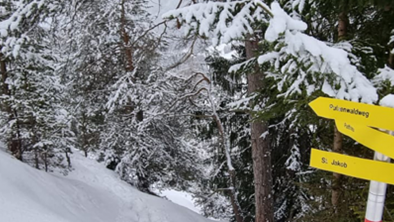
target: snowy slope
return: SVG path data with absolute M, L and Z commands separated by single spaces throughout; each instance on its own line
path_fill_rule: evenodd
M 157 193 L 161 196 L 166 198 L 172 202 L 187 208 L 192 211 L 197 212 L 195 213 L 201 214 L 202 212 L 203 211 L 199 207 L 195 205 L 195 201 L 191 193 L 190 193 L 183 191 L 179 191 L 171 189 L 166 189 L 168 190 L 156 191 L 153 192 Z
M 162 199 L 140 192 L 129 185 L 118 179 L 117 175 L 95 161 L 84 158 L 76 152 L 73 156 L 73 166 L 75 170 L 66 177 L 48 174 L 37 170 L 12 158 L 12 157 L 0 150 L 0 222 L 7 222 L 131 222 L 208 222 L 211 221 L 183 207 Z

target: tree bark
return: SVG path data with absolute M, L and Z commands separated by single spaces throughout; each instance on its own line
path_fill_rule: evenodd
M 133 54 L 132 49 L 130 43 L 130 37 L 127 32 L 126 28 L 126 24 L 125 9 L 125 0 L 122 0 L 121 5 L 121 15 L 120 28 L 121 36 L 123 43 L 124 50 L 126 61 L 126 71 L 130 71 L 130 72 L 134 70 L 133 58 Z
M 338 41 L 340 41 L 344 40 L 347 34 L 347 30 L 348 24 L 349 22 L 348 17 L 346 12 L 342 12 L 339 14 L 338 21 Z
M 70 151 L 68 147 L 64 152 L 65 152 L 66 160 L 67 160 L 68 168 L 71 168 L 71 161 L 69 153 Z
M 256 209 L 255 222 L 273 222 L 273 206 L 272 183 L 271 149 L 269 144 L 268 127 L 267 123 L 259 121 L 252 121 L 251 126 L 252 157 L 253 163 L 254 182 L 255 190 L 255 207 Z M 256 66 L 253 73 L 248 74 L 247 81 L 248 79 L 248 94 L 250 95 L 257 92 L 264 87 L 264 76 L 257 65 Z M 258 50 L 258 40 L 250 38 L 245 42 L 246 54 L 247 59 L 253 58 Z M 253 103 L 250 104 L 253 108 Z M 261 135 L 265 134 L 265 136 Z
M 231 187 L 232 185 L 231 193 L 230 197 L 233 210 L 235 216 L 236 222 L 243 222 L 244 220 L 244 219 L 241 214 L 241 211 L 238 200 L 237 200 L 236 181 L 235 170 L 233 169 L 231 170 L 229 170 L 230 181 Z
M 231 192 L 230 197 L 231 203 L 233 210 L 233 212 L 235 216 L 236 222 L 243 222 L 244 220 L 239 202 L 238 202 L 236 177 L 236 173 L 234 168 L 232 164 L 230 153 L 230 144 L 228 136 L 225 131 L 222 123 L 218 115 L 216 110 L 214 101 L 211 95 L 212 82 L 205 76 L 203 76 L 203 80 L 204 80 L 209 84 L 211 85 L 207 91 L 209 100 L 212 108 L 213 117 L 217 125 L 221 139 L 225 154 L 227 162 L 229 177 L 229 186 L 231 187 L 230 192 Z M 200 80 L 196 85 L 196 86 L 203 81 Z
M 18 122 L 16 122 L 17 126 L 17 131 L 12 133 L 8 139 L 7 143 L 8 149 L 12 154 L 14 156 L 18 159 L 22 161 L 22 147 L 19 130 Z M 11 92 L 7 83 L 6 83 L 8 76 L 7 65 L 3 54 L 1 52 L 0 54 L 0 70 L 1 74 L 2 90 L 2 95 L 5 95 L 10 96 Z M 3 101 L 0 105 L 1 105 L 1 109 L 5 112 L 9 114 L 8 115 L 9 120 L 12 120 L 13 118 L 17 119 L 18 117 L 16 110 L 12 110 L 12 109 L 10 105 L 7 101 Z
M 337 173 L 333 173 L 332 184 L 332 188 L 331 202 L 334 208 L 334 212 L 336 212 L 339 204 L 342 191 L 342 175 Z M 346 12 L 342 12 L 339 14 L 338 21 L 338 41 L 344 40 L 346 38 L 348 25 L 348 17 Z M 342 153 L 342 150 L 343 136 L 338 130 L 335 125 L 334 127 L 334 133 L 333 152 Z
M 340 201 L 341 193 L 342 175 L 337 173 L 333 173 L 332 186 L 332 191 L 331 202 L 334 208 L 334 211 L 336 211 Z M 343 138 L 342 134 L 338 131 L 336 127 L 335 127 L 334 131 L 334 135 L 333 152 L 342 153 L 342 148 Z
M 121 5 L 120 29 L 121 38 L 123 42 L 123 46 L 125 58 L 126 59 L 125 70 L 128 72 L 133 72 L 135 68 L 133 60 L 133 49 L 130 42 L 130 37 L 127 31 L 126 26 L 127 24 L 125 6 L 126 0 L 122 0 Z M 139 122 L 143 121 L 143 110 L 140 110 L 137 114 L 136 118 Z M 130 101 L 130 113 L 134 110 L 135 106 Z M 130 76 L 131 80 L 135 84 L 136 80 L 134 76 Z M 182 0 L 178 3 L 181 4 Z
M 393 49 L 391 49 L 391 51 L 389 53 L 388 66 L 393 69 L 394 69 L 394 54 L 392 52 Z
M 6 63 L 3 57 L 3 55 L 4 54 L 0 53 L 0 68 L 2 80 L 2 94 L 4 95 L 8 95 L 10 94 L 9 90 L 8 85 L 6 82 L 6 80 L 8 77 L 7 69 L 6 67 Z

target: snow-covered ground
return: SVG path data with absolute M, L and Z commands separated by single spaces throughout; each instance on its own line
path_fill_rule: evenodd
M 116 174 L 95 161 L 85 158 L 75 151 L 72 160 L 74 170 L 68 176 L 54 175 L 39 171 L 27 165 L 16 160 L 0 149 L 0 222 L 7 222 L 157 222 L 209 222 L 209 220 L 188 209 L 166 200 L 140 192 L 126 183 L 120 180 Z
M 193 197 L 190 193 L 182 191 L 172 190 L 173 189 L 168 189 L 166 190 L 160 191 L 156 191 L 159 195 L 166 198 L 172 202 L 187 208 L 199 214 L 203 213 L 202 212 L 201 210 L 197 205 L 196 207 L 195 202 Z

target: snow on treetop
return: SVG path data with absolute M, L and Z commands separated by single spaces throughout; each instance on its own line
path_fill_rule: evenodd
M 271 11 L 273 15 L 269 22 L 269 26 L 266 32 L 265 33 L 265 39 L 268 41 L 272 42 L 278 39 L 279 35 L 287 30 L 305 31 L 307 28 L 307 24 L 302 21 L 296 20 L 290 17 L 280 6 L 277 2 L 273 2 L 271 5 Z
M 351 63 L 345 50 L 329 46 L 325 43 L 303 33 L 307 28 L 306 24 L 289 16 L 276 1 L 269 7 L 259 0 L 241 0 L 231 2 L 213 2 L 201 3 L 170 11 L 162 16 L 165 18 L 178 17 L 199 35 L 211 37 L 215 45 L 221 42 L 229 42 L 233 40 L 245 38 L 246 34 L 254 34 L 253 26 L 256 22 L 269 23 L 268 27 L 264 35 L 266 41 L 273 42 L 279 42 L 282 46 L 275 49 L 280 52 L 265 52 L 257 58 L 260 64 L 270 62 L 274 68 L 267 75 L 278 80 L 278 90 L 284 90 L 284 96 L 302 92 L 301 88 L 306 88 L 308 95 L 318 90 L 322 90 L 326 94 L 335 98 L 368 103 L 376 102 L 378 98 L 376 89 L 370 81 Z M 248 61 L 241 64 L 236 65 L 229 70 L 234 70 L 248 63 Z M 291 85 L 285 90 L 284 86 Z M 280 63 L 285 61 L 285 65 Z
M 285 33 L 284 37 L 278 40 L 286 45 L 281 49 L 280 54 L 275 54 L 269 53 L 260 56 L 258 60 L 260 64 L 271 60 L 274 62 L 282 57 L 279 56 L 287 57 L 289 55 L 295 56 L 298 64 L 309 64 L 312 66 L 305 71 L 308 73 L 322 73 L 326 75 L 321 90 L 327 95 L 341 99 L 356 101 L 361 101 L 367 103 L 372 103 L 377 101 L 378 97 L 376 89 L 368 79 L 352 65 L 348 57 L 348 53 L 342 49 L 329 46 L 325 43 L 301 32 L 307 29 L 307 25 L 304 22 L 293 19 L 275 2 L 271 4 L 271 10 L 273 17 L 270 21 L 269 26 L 265 34 L 265 39 L 271 42 L 276 41 L 280 38 L 280 34 Z M 306 79 L 307 75 L 301 71 L 291 85 L 284 94 L 288 95 L 301 92 L 300 88 L 302 84 L 309 90 L 308 94 L 321 88 L 316 86 Z M 335 80 L 330 85 L 327 80 L 330 78 Z M 292 58 L 288 63 L 295 62 Z M 286 70 L 282 74 L 286 75 Z M 283 80 L 287 79 L 283 76 Z M 283 83 L 280 83 L 279 88 Z
M 2 37 L 6 37 L 8 32 L 7 31 L 8 28 L 12 31 L 16 30 L 20 24 L 21 20 L 22 22 L 23 17 L 27 17 L 30 16 L 34 8 L 38 8 L 37 9 L 42 7 L 45 1 L 43 0 L 34 0 L 24 5 L 23 6 L 21 2 L 15 4 L 20 5 L 21 5 L 10 17 L 0 22 L 0 32 Z M 0 10 L 4 13 L 6 13 L 6 11 L 4 10 Z
M 270 8 L 260 1 L 240 0 L 239 1 L 227 2 L 213 2 L 199 3 L 191 5 L 190 6 L 170 11 L 164 14 L 163 13 L 163 18 L 170 18 L 174 17 L 181 18 L 185 23 L 189 25 L 191 29 L 197 31 L 197 34 L 203 36 L 210 37 L 214 45 L 221 43 L 227 43 L 235 39 L 241 38 L 246 34 L 250 33 L 250 34 L 254 33 L 251 23 L 256 20 L 269 22 L 265 18 L 268 16 L 261 16 L 268 13 L 264 13 L 262 7 L 257 7 L 256 2 L 268 9 Z
M 301 85 L 312 88 L 319 89 L 315 84 L 319 85 L 317 80 L 312 81 L 307 79 L 307 74 L 321 73 L 323 82 L 321 89 L 325 94 L 340 99 L 344 99 L 354 101 L 359 101 L 367 103 L 372 103 L 377 101 L 378 97 L 376 89 L 372 84 L 350 61 L 348 57 L 348 53 L 342 49 L 329 46 L 325 43 L 303 33 L 291 31 L 287 29 L 283 38 L 277 40 L 285 46 L 280 49 L 279 54 L 265 54 L 260 56 L 258 60 L 261 64 L 270 60 L 274 64 L 278 64 L 280 59 L 287 60 L 286 64 L 281 67 L 277 67 L 279 73 L 274 72 L 272 75 L 283 81 L 289 81 L 289 75 L 292 68 L 294 69 L 301 64 L 308 68 L 305 70 L 297 70 L 298 72 L 294 78 L 292 85 L 285 94 L 288 95 L 298 92 Z M 279 87 L 285 83 L 279 82 Z M 288 59 L 289 54 L 294 58 Z

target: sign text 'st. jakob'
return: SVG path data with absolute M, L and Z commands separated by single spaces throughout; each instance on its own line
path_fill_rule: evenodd
M 359 158 L 336 153 L 312 149 L 311 153 L 310 166 L 320 169 L 337 173 L 367 180 L 372 180 L 386 183 L 390 184 L 394 184 L 394 178 L 391 173 L 394 172 L 394 164 L 383 162 Z

